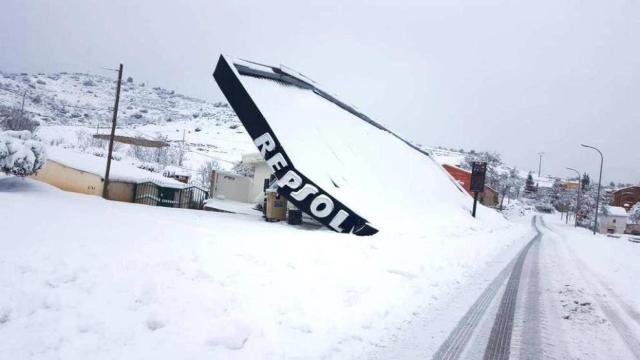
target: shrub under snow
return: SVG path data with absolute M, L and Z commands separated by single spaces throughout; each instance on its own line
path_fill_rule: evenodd
M 32 134 L 28 131 L 6 131 L 0 133 L 0 171 L 17 176 L 28 176 L 37 173 L 44 165 L 46 161 L 46 155 L 44 147 L 40 141 L 33 139 Z

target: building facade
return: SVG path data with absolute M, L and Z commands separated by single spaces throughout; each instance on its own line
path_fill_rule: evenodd
M 628 211 L 632 206 L 640 201 L 640 186 L 631 186 L 614 191 L 612 195 L 612 200 L 611 205 L 618 207 L 622 207 Z
M 605 206 L 603 211 L 600 215 L 598 222 L 598 229 L 600 233 L 607 234 L 621 234 L 625 233 L 626 228 L 627 224 L 628 215 L 625 209 L 621 207 L 611 206 Z
M 49 159 L 44 167 L 35 175 L 30 176 L 35 179 L 47 183 L 65 191 L 91 195 L 102 196 L 104 184 L 104 179 L 98 175 L 71 167 L 54 160 Z M 108 186 L 108 199 L 112 200 L 128 202 L 133 202 L 135 183 L 111 180 Z
M 471 191 L 471 172 L 467 170 L 454 166 L 446 164 L 442 164 L 443 168 L 464 188 L 469 195 L 473 196 L 473 193 Z M 487 206 L 495 206 L 499 203 L 498 196 L 498 192 L 492 188 L 485 184 L 484 191 L 478 194 L 479 199 L 481 203 Z
M 566 191 L 578 191 L 580 187 L 580 183 L 577 181 L 568 181 L 563 183 L 563 186 Z

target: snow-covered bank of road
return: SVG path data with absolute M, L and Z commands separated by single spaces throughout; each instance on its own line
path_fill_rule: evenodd
M 548 269 L 545 293 L 548 306 L 553 309 L 551 325 L 554 334 L 561 334 L 554 342 L 559 352 L 578 359 L 640 359 L 640 291 L 637 285 L 637 277 L 640 272 L 640 265 L 637 260 L 640 256 L 640 245 L 626 241 L 626 237 L 614 238 L 599 234 L 594 235 L 588 230 L 563 224 L 556 216 L 545 216 L 545 225 L 543 250 L 546 246 L 546 265 Z
M 415 317 L 415 312 L 432 313 L 443 307 L 457 286 L 466 283 L 482 269 L 492 266 L 500 254 L 513 252 L 530 231 L 529 227 L 506 223 L 491 226 L 479 224 L 457 228 L 439 226 L 436 220 L 424 220 L 425 235 L 390 233 L 365 238 L 343 235 L 324 230 L 296 229 L 283 224 L 270 224 L 247 216 L 145 206 L 105 201 L 99 198 L 63 192 L 32 180 L 0 177 L 0 217 L 3 229 L 0 238 L 0 359 L 135 359 L 274 359 L 358 358 L 392 328 Z

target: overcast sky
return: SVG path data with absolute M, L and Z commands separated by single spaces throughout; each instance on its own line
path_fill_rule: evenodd
M 324 85 L 377 120 L 407 138 L 423 144 L 500 152 L 504 161 L 525 170 L 538 170 L 538 152 L 544 152 L 543 173 L 567 177 L 566 165 L 597 175 L 599 157 L 595 151 L 580 148 L 580 142 L 600 147 L 605 155 L 604 181 L 640 182 L 640 4 L 636 1 L 539 1 L 519 2 L 495 1 L 316 1 L 250 1 L 66 0 L 62 1 L 2 0 L 0 19 L 0 70 L 20 72 L 79 71 L 111 75 L 100 68 L 125 63 L 125 76 L 213 101 L 224 99 L 211 75 L 220 52 L 269 64 L 285 64 Z

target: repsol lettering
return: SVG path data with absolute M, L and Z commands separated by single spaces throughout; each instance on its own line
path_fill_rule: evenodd
M 334 211 L 336 207 L 334 201 L 326 194 L 320 192 L 319 188 L 305 181 L 301 175 L 294 170 L 281 152 L 275 152 L 277 149 L 276 142 L 271 134 L 267 132 L 254 139 L 254 143 L 261 153 L 265 158 L 268 165 L 272 170 L 278 179 L 277 184 L 281 193 L 304 211 L 319 220 L 329 218 L 327 225 L 336 231 L 343 232 L 350 230 L 345 228 L 344 224 L 349 215 L 345 210 L 341 209 Z

